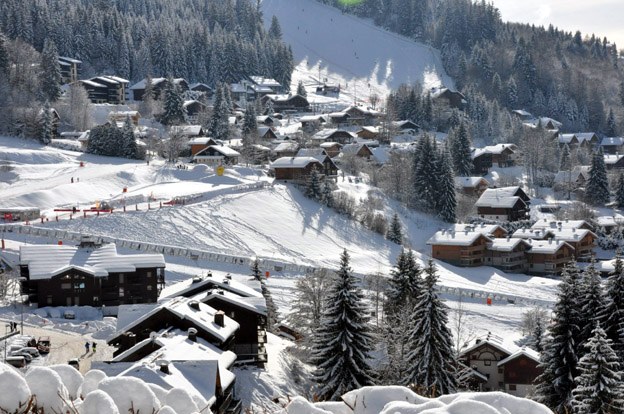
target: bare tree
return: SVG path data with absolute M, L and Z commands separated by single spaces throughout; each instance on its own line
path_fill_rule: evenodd
M 69 90 L 69 104 L 71 112 L 71 123 L 73 128 L 78 131 L 85 131 L 91 128 L 93 124 L 91 105 L 86 89 L 81 84 L 76 82 L 71 84 Z
M 379 273 L 365 275 L 363 279 L 363 284 L 365 289 L 370 292 L 372 301 L 375 311 L 375 316 L 376 328 L 379 329 L 380 325 L 383 321 L 383 316 L 381 312 L 385 298 L 384 297 L 384 293 L 387 289 L 388 283 L 386 277 Z
M 459 356 L 462 350 L 467 347 L 472 340 L 476 337 L 474 330 L 467 324 L 467 314 L 461 296 L 460 294 L 457 306 L 453 309 L 452 328 L 455 344 L 455 350 L 456 356 Z
M 181 153 L 185 150 L 187 145 L 188 139 L 181 133 L 177 131 L 172 133 L 170 130 L 170 135 L 165 145 L 166 149 L 167 155 L 169 162 L 177 162 Z

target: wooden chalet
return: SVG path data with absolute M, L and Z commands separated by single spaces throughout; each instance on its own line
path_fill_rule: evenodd
M 586 173 L 580 170 L 575 171 L 559 171 L 556 175 L 554 181 L 554 188 L 562 190 L 560 189 L 567 190 L 565 189 L 574 190 L 579 189 L 585 187 L 586 183 L 589 178 Z
M 194 163 L 200 164 L 217 165 L 233 165 L 238 163 L 240 155 L 240 153 L 230 147 L 223 145 L 210 145 L 205 148 L 194 155 L 192 159 Z
M 354 155 L 369 160 L 373 157 L 373 153 L 367 144 L 352 143 L 354 144 L 347 144 L 342 147 L 341 153 L 343 156 Z
M 433 258 L 461 267 L 475 267 L 484 265 L 486 253 L 486 247 L 488 243 L 493 242 L 491 238 L 477 231 L 469 231 L 468 229 L 462 232 L 456 232 L 453 230 L 442 230 L 437 232 L 427 241 L 427 245 L 431 245 Z
M 85 80 L 78 81 L 86 88 L 90 102 L 99 104 L 103 103 L 114 104 L 125 104 L 126 100 L 126 92 L 129 82 L 130 81 L 114 76 L 100 76 Z
M 190 85 L 189 86 L 189 90 L 196 92 L 198 92 L 208 97 L 212 96 L 214 92 L 213 88 L 206 84 L 202 83 L 194 83 Z
M 393 123 L 395 127 L 399 129 L 400 133 L 404 134 L 413 135 L 417 134 L 420 130 L 420 126 L 414 122 L 409 120 L 399 120 L 401 121 L 396 121 Z
M 160 99 L 161 92 L 168 86 L 169 82 L 168 78 L 161 77 L 159 78 L 152 78 L 152 83 L 153 99 Z M 145 90 L 147 79 L 143 79 L 135 84 L 129 88 L 132 94 L 132 99 L 135 101 L 142 101 Z M 181 78 L 174 79 L 174 84 L 179 88 L 180 92 L 183 92 L 189 90 L 189 84 L 185 79 Z
M 532 247 L 526 240 L 516 238 L 506 237 L 504 238 L 494 238 L 487 246 L 485 265 L 494 267 L 509 273 L 525 273 L 528 269 L 528 261 L 525 253 Z
M 606 137 L 602 139 L 600 145 L 603 149 L 603 153 L 608 154 L 618 154 L 623 152 L 624 146 L 624 137 Z
M 574 258 L 575 254 L 574 248 L 569 244 L 564 241 L 551 239 L 545 240 L 539 240 L 527 239 L 532 248 L 527 252 L 527 258 L 529 266 L 528 273 L 538 275 L 560 275 L 566 264 Z
M 185 113 L 185 117 L 188 123 L 194 124 L 199 122 L 199 115 L 203 112 L 207 111 L 208 107 L 206 104 L 197 100 L 189 100 L 184 102 L 183 106 Z
M 610 155 L 612 154 L 605 154 L 604 159 L 607 170 L 620 170 L 624 168 L 624 155 L 616 154 Z
M 210 146 L 218 145 L 212 138 L 206 137 L 197 137 L 190 140 L 188 144 L 191 150 L 191 156 L 194 156 L 201 151 Z
M 322 129 L 315 134 L 311 137 L 311 141 L 319 145 L 325 142 L 336 142 L 344 145 L 352 142 L 356 136 L 352 133 L 348 131 L 339 129 Z
M 172 136 L 176 135 L 177 136 L 182 136 L 190 139 L 191 138 L 201 137 L 205 136 L 205 131 L 201 125 L 178 125 L 170 127 L 169 135 Z
M 278 138 L 274 131 L 269 127 L 259 127 L 258 130 L 258 137 L 263 140 L 268 141 L 272 141 L 278 139 Z
M 313 168 L 317 168 L 321 172 L 324 168 L 323 164 L 313 157 L 284 157 L 278 159 L 271 163 L 270 168 L 274 173 L 276 180 L 292 181 L 296 182 L 305 183 L 311 173 Z
M 325 95 L 330 94 L 339 94 L 341 89 L 341 87 L 338 83 L 338 85 L 326 83 L 322 84 L 324 85 L 318 85 L 316 88 L 316 93 L 319 94 Z
M 490 220 L 501 221 L 515 221 L 528 219 L 530 199 L 522 189 L 517 187 L 509 187 L 490 189 L 485 190 L 476 203 L 477 210 L 479 217 Z
M 300 149 L 295 157 L 311 157 L 317 159 L 323 166 L 320 172 L 327 177 L 337 177 L 338 173 L 338 168 L 332 159 L 323 148 L 309 148 L 307 149 Z
M 479 224 L 463 224 L 457 223 L 450 226 L 447 230 L 453 231 L 457 233 L 462 232 L 478 232 L 490 238 L 502 238 L 507 237 L 508 233 L 504 228 L 499 225 L 495 224 L 487 224 L 483 223 Z
M 111 122 L 116 123 L 124 123 L 128 117 L 132 123 L 133 127 L 139 127 L 139 121 L 141 117 L 140 113 L 137 111 L 110 111 L 108 117 Z
M 335 127 L 345 127 L 349 125 L 349 119 L 351 118 L 350 114 L 343 112 L 333 112 L 326 115 L 332 125 Z
M 282 89 L 282 85 L 273 78 L 267 78 L 260 76 L 250 76 L 249 78 L 253 84 L 259 87 L 266 88 L 273 94 L 278 94 Z
M 274 149 L 273 152 L 276 154 L 277 158 L 286 157 L 292 157 L 296 156 L 296 155 L 299 150 L 299 144 L 296 142 L 287 141 L 279 143 Z
M 270 99 L 273 104 L 275 111 L 289 111 L 306 112 L 310 106 L 308 100 L 304 97 L 300 95 L 283 95 L 269 94 L 262 97 L 261 100 L 262 105 L 265 106 Z
M 75 59 L 59 56 L 58 60 L 61 72 L 61 84 L 67 84 L 75 82 L 79 80 L 81 71 L 82 61 Z
M 558 131 L 562 128 L 562 123 L 554 119 L 547 117 L 538 117 L 540 118 L 535 118 L 527 120 L 522 122 L 524 126 L 531 128 L 536 128 L 540 127 L 545 130 L 550 131 Z
M 574 133 L 575 137 L 579 140 L 579 146 L 588 149 L 595 149 L 600 145 L 601 141 L 595 133 L 591 132 L 587 133 Z
M 433 105 L 443 110 L 456 109 L 463 110 L 467 103 L 464 95 L 458 91 L 454 91 L 444 87 L 434 88 L 430 92 Z
M 455 180 L 456 187 L 465 194 L 473 196 L 479 196 L 491 185 L 485 178 L 481 177 L 456 177 Z
M 594 249 L 595 249 L 598 236 L 590 230 L 585 229 L 557 228 L 548 230 L 552 235 L 555 240 L 567 242 L 574 250 L 574 253 L 576 260 L 586 262 L 591 260 L 595 255 Z
M 525 397 L 533 393 L 537 378 L 543 372 L 539 367 L 539 353 L 527 347 L 518 348 L 514 345 L 505 343 L 501 338 L 489 334 L 485 337 L 477 339 L 474 344 L 461 352 L 459 356 L 459 362 L 471 372 L 473 380 L 473 389 L 477 391 L 502 391 L 518 397 Z
M 472 156 L 473 165 L 472 174 L 484 176 L 488 174 L 490 169 L 492 166 L 492 154 L 488 152 L 476 149 L 472 149 Z
M 38 307 L 51 306 L 74 306 L 115 307 L 123 304 L 144 303 L 155 303 L 164 284 L 165 272 L 165 262 L 162 254 L 145 254 L 121 255 L 114 244 L 99 245 L 86 238 L 79 246 L 59 245 L 20 245 L 20 268 L 22 280 L 22 291 L 28 295 L 30 302 L 37 303 Z
M 380 130 L 376 127 L 364 126 L 362 128 L 357 134 L 358 137 L 367 140 L 376 140 L 378 136 Z
M 566 133 L 568 134 L 559 134 L 558 137 L 558 142 L 561 147 L 565 146 L 563 145 L 568 145 L 571 149 L 574 148 L 578 147 L 579 143 L 579 141 L 575 134 L 571 133 Z
M 324 149 L 329 156 L 333 158 L 339 155 L 342 148 L 342 144 L 335 142 L 324 142 L 320 144 L 320 148 Z
M 523 110 L 512 110 L 511 113 L 515 118 L 521 121 L 527 121 L 533 119 L 534 119 L 534 117 L 530 112 Z
M 360 106 L 351 106 L 341 112 L 345 113 L 349 115 L 348 121 L 351 125 L 366 126 L 372 126 L 377 124 L 381 113 L 378 111 Z
M 302 128 L 309 128 L 316 124 L 320 125 L 324 124 L 328 121 L 327 120 L 325 115 L 305 115 L 300 118 L 300 121 L 302 125 Z
M 278 125 L 278 123 L 276 119 L 268 115 L 262 115 L 256 117 L 257 122 L 259 125 L 263 125 L 267 127 L 272 127 Z
M 534 229 L 555 230 L 559 228 L 567 229 L 571 229 L 582 230 L 580 229 L 594 230 L 593 226 L 585 220 L 568 220 L 554 221 L 546 219 L 536 221 L 531 228 Z

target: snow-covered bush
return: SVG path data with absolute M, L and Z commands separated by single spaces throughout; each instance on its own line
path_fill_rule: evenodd
M 114 377 L 104 379 L 99 383 L 98 388 L 111 396 L 120 412 L 127 412 L 131 408 L 134 412 L 147 413 L 151 413 L 160 408 L 160 403 L 156 396 L 146 383 L 136 378 L 128 377 Z
M 63 412 L 67 408 L 66 403 L 70 398 L 66 387 L 63 382 L 62 378 L 53 370 L 47 367 L 42 367 L 36 366 L 29 369 L 25 377 L 26 381 L 35 401 L 35 405 L 46 412 Z
M 0 410 L 4 410 L 9 413 L 18 412 L 19 409 L 27 405 L 31 398 L 30 390 L 24 377 L 7 365 L 0 364 L 0 393 Z

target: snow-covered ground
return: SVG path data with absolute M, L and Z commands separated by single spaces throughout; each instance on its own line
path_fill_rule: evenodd
M 443 85 L 453 88 L 454 82 L 443 70 L 438 50 L 376 27 L 372 22 L 347 14 L 343 14 L 337 9 L 320 3 L 315 0 L 262 0 L 261 7 L 265 17 L 265 25 L 270 25 L 273 14 L 278 17 L 283 33 L 283 40 L 292 46 L 296 64 L 291 90 L 295 90 L 300 79 L 307 88 L 309 102 L 324 105 L 331 105 L 335 103 L 352 104 L 356 101 L 367 103 L 372 91 L 382 98 L 402 83 L 413 83 L 417 81 L 427 88 Z M 328 83 L 342 86 L 340 97 L 317 95 L 313 92 L 319 81 L 319 70 L 321 82 L 326 78 Z

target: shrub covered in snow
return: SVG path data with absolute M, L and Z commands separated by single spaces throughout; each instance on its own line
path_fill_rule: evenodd
M 394 386 L 396 387 L 365 387 L 350 392 L 342 396 L 343 403 L 311 403 L 300 397 L 295 398 L 281 411 L 276 414 L 469 414 L 553 414 L 551 410 L 540 404 L 530 400 L 499 392 L 450 394 L 433 399 L 426 398 L 416 394 L 407 388 Z

